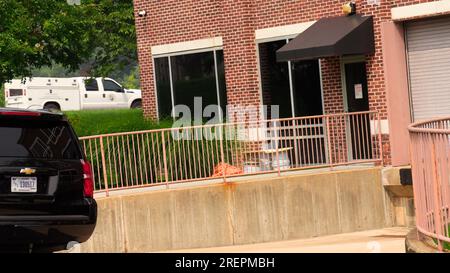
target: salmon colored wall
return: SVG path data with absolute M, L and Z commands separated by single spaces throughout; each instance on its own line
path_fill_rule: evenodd
M 403 25 L 401 23 L 387 22 L 381 23 L 382 41 L 382 47 L 384 63 L 384 73 L 386 90 L 387 106 L 389 124 L 391 153 L 393 166 L 410 165 L 409 150 L 409 136 L 407 128 L 411 121 L 410 115 L 407 67 L 404 33 Z

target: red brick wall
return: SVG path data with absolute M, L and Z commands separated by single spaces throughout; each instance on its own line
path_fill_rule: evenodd
M 212 37 L 221 36 L 221 29 L 223 13 L 222 1 L 218 0 L 134 0 L 138 49 L 138 53 L 140 68 L 141 86 L 143 93 L 143 107 L 145 116 L 152 118 L 157 117 L 151 50 L 151 46 L 156 45 L 186 41 Z M 148 14 L 144 17 L 140 17 L 136 14 L 141 10 L 145 10 Z
M 227 0 L 222 1 L 223 14 L 223 18 L 221 26 L 221 32 L 223 39 L 223 43 L 225 66 L 225 73 L 227 88 L 227 96 L 229 104 L 239 104 L 244 106 L 251 105 L 260 105 L 259 89 L 257 52 L 255 43 L 256 13 L 257 8 L 254 0 L 241 0 L 239 1 Z
M 347 1 L 331 0 L 313 0 L 309 1 L 301 0 L 135 0 L 135 11 L 147 10 L 147 17 L 136 17 L 136 21 L 144 112 L 147 117 L 156 117 L 155 94 L 153 77 L 152 58 L 150 50 L 150 46 L 218 36 L 222 36 L 225 60 L 225 73 L 227 88 L 227 95 L 229 104 L 260 104 L 258 72 L 257 64 L 258 60 L 254 35 L 256 29 L 278 26 L 316 20 L 320 18 L 341 15 L 341 5 Z M 393 7 L 432 1 L 430 0 L 380 0 L 381 5 L 368 5 L 366 0 L 357 0 L 358 13 L 374 16 L 374 26 L 376 49 L 375 54 L 367 57 L 367 66 L 370 109 L 379 111 L 382 119 L 387 119 L 387 115 L 380 33 L 380 22 L 390 20 L 390 9 Z M 324 94 L 325 113 L 334 113 L 344 111 L 339 58 L 329 58 L 322 61 L 323 90 Z M 388 136 L 383 136 L 383 147 L 386 152 L 385 159 L 386 164 L 390 163 Z

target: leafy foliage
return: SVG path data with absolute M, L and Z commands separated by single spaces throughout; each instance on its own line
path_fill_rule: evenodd
M 80 75 L 79 71 L 70 71 L 60 64 L 55 63 L 50 66 L 45 66 L 38 68 L 32 70 L 32 76 L 35 77 L 75 77 Z
M 2 86 L 0 86 L 0 107 L 4 107 L 5 105 L 4 89 L 4 87 Z
M 136 35 L 134 23 L 134 13 L 132 0 L 85 0 L 80 7 L 82 7 L 84 18 L 88 18 L 91 22 L 90 35 L 90 41 L 93 42 L 91 51 L 95 54 L 91 55 L 92 69 L 92 73 L 100 75 L 106 75 L 115 70 L 120 70 L 131 63 L 136 62 L 137 58 L 137 52 Z
M 77 70 L 81 64 L 89 63 L 86 74 L 95 75 L 106 74 L 135 62 L 137 58 L 133 8 L 132 0 L 87 0 L 81 1 L 81 5 L 68 5 L 65 0 L 0 0 L 0 83 L 16 77 L 31 76 L 33 69 L 40 68 L 45 66 L 52 67 L 58 64 L 69 71 Z
M 0 5 L 0 83 L 17 76 L 30 76 L 32 68 L 51 64 L 52 60 L 63 64 L 70 69 L 76 69 L 81 62 L 90 54 L 86 45 L 89 40 L 89 22 L 85 20 L 78 20 L 82 15 L 82 10 L 69 5 L 64 1 L 42 0 L 1 0 Z
M 130 89 L 136 89 L 140 88 L 139 71 L 139 67 L 137 66 L 132 70 L 131 70 L 129 74 L 124 77 L 122 82 L 123 82 L 124 87 Z

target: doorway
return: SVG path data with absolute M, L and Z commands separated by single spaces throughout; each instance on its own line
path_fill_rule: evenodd
M 261 87 L 261 96 L 263 105 L 267 106 L 266 119 L 286 119 L 279 122 L 282 127 L 287 128 L 280 131 L 278 137 L 283 139 L 277 146 L 287 148 L 292 148 L 289 159 L 293 167 L 300 167 L 312 165 L 323 164 L 327 162 L 327 155 L 326 139 L 323 115 L 323 110 L 321 68 L 319 60 L 309 60 L 286 62 L 277 62 L 276 55 L 276 51 L 288 43 L 290 39 L 278 40 L 258 43 L 259 68 Z M 278 105 L 279 109 L 279 114 L 277 118 L 273 116 L 271 110 L 273 105 Z M 299 119 L 302 117 L 307 117 L 309 118 Z
M 369 111 L 369 104 L 367 78 L 366 63 L 365 61 L 356 61 L 352 62 L 343 62 L 344 76 L 344 82 L 347 111 L 350 113 Z M 370 119 L 369 115 L 358 115 L 349 115 L 347 122 L 351 142 L 350 145 L 351 151 L 349 155 L 351 160 L 363 160 L 372 158 L 372 149 L 371 132 Z

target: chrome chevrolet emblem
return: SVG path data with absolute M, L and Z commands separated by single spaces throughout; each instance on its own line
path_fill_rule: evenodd
M 20 172 L 22 174 L 30 175 L 35 173 L 36 171 L 35 169 L 29 168 L 23 168 L 25 169 L 21 169 Z

